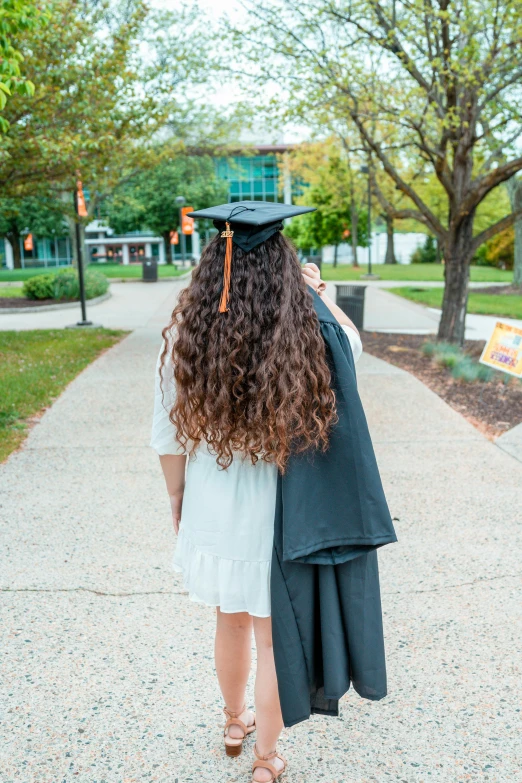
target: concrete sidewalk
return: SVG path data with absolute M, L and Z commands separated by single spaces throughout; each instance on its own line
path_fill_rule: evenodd
M 140 781 L 216 783 L 249 781 L 252 738 L 240 759 L 225 759 L 221 744 L 222 704 L 213 670 L 213 610 L 190 602 L 170 568 L 173 541 L 168 503 L 156 455 L 148 448 L 154 367 L 162 327 L 172 307 L 172 292 L 142 326 L 85 370 L 35 426 L 24 448 L 0 468 L 3 561 L 1 577 L 3 742 L 0 748 L 1 783 L 132 783 Z M 413 377 L 375 358 L 363 355 L 359 367 L 360 385 L 400 542 L 380 551 L 390 696 L 380 703 L 365 702 L 351 692 L 343 700 L 339 719 L 317 717 L 284 732 L 280 747 L 289 760 L 289 782 L 400 781 L 408 783 L 479 781 L 515 783 L 521 779 L 520 700 L 522 625 L 520 606 L 522 531 L 519 518 L 522 464 L 495 446 Z

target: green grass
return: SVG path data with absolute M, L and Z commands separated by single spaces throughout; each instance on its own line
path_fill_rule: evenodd
M 129 279 L 142 277 L 142 264 L 124 266 L 119 264 L 94 264 L 87 267 L 100 271 L 109 278 L 124 278 Z M 58 268 L 49 267 L 47 268 L 39 268 L 14 270 L 0 269 L 0 283 L 3 281 L 16 281 L 25 280 L 30 277 L 41 274 L 49 274 L 57 272 Z M 172 265 L 158 265 L 158 274 L 160 278 L 176 277 L 190 271 L 192 267 L 177 268 Z
M 425 281 L 438 281 L 443 282 L 443 274 L 444 266 L 440 264 L 404 264 L 388 265 L 380 264 L 372 267 L 372 271 L 384 280 Z M 475 282 L 503 282 L 507 284 L 512 282 L 513 275 L 512 271 L 507 271 L 485 266 L 472 266 L 470 270 L 471 280 Z M 351 265 L 342 265 L 335 268 L 330 264 L 322 264 L 322 276 L 324 280 L 359 280 L 362 274 L 366 274 L 368 270 L 366 265 L 355 271 Z
M 7 298 L 12 298 L 17 297 L 21 298 L 23 294 L 21 287 L 7 286 L 0 286 L 0 297 Z
M 497 294 L 475 293 L 470 290 L 468 301 L 468 313 L 490 315 L 518 319 L 522 319 L 522 295 L 514 294 Z M 411 287 L 392 288 L 390 292 L 419 303 L 435 308 L 441 308 L 443 292 L 441 288 L 418 289 Z
M 84 330 L 58 330 L 12 331 L 0 332 L 0 462 L 19 446 L 26 437 L 29 419 L 51 404 L 60 394 L 70 381 L 104 350 L 120 340 L 127 332 L 102 329 Z

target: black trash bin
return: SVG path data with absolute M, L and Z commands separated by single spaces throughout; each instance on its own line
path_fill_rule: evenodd
M 142 280 L 145 282 L 156 282 L 158 279 L 158 261 L 154 258 L 147 258 L 143 260 L 142 267 Z
M 358 329 L 363 329 L 365 292 L 367 286 L 361 285 L 336 285 L 336 303 L 341 309 L 353 322 Z

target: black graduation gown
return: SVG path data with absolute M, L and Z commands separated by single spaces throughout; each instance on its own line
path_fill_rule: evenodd
M 327 452 L 310 451 L 290 458 L 285 473 L 278 478 L 271 577 L 271 609 L 274 656 L 284 725 L 288 727 L 309 718 L 311 713 L 338 715 L 338 700 L 352 685 L 360 696 L 377 701 L 386 695 L 386 672 L 377 555 L 376 548 L 397 540 L 383 490 L 363 408 L 358 394 L 353 356 L 346 334 L 317 294 L 313 292 L 314 304 L 325 343 L 339 419 L 331 433 Z

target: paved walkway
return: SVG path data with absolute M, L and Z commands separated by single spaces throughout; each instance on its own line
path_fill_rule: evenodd
M 153 375 L 160 330 L 174 304 L 174 286 L 139 329 L 85 370 L 35 426 L 24 448 L 0 468 L 2 532 L 1 617 L 3 740 L 0 746 L 1 783 L 131 783 L 150 780 L 165 783 L 232 783 L 249 780 L 250 751 L 238 759 L 225 759 L 220 743 L 221 701 L 213 671 L 213 610 L 190 602 L 170 568 L 173 540 L 167 500 L 156 456 L 148 447 Z M 400 541 L 380 554 L 389 673 L 389 697 L 380 703 L 365 702 L 351 692 L 343 701 L 339 720 L 317 717 L 285 732 L 280 747 L 289 758 L 291 783 L 393 781 L 410 783 L 480 781 L 519 783 L 521 766 L 520 719 L 522 622 L 520 604 L 522 531 L 519 518 L 522 464 L 490 442 L 413 377 L 373 357 L 364 355 L 359 366 L 360 385 Z
M 87 305 L 88 319 L 108 328 L 134 329 L 145 325 L 163 303 L 171 300 L 173 293 L 184 283 L 179 280 L 162 279 L 156 285 L 133 281 L 124 283 L 111 283 L 111 298 L 97 305 Z M 398 332 L 429 335 L 437 332 L 441 312 L 394 295 L 388 291 L 397 285 L 397 281 L 369 281 L 366 294 L 364 329 L 386 332 Z M 0 330 L 37 329 L 61 328 L 76 322 L 81 316 L 79 305 L 77 310 L 71 309 L 30 313 L 0 314 Z M 466 322 L 466 337 L 470 339 L 489 339 L 497 317 L 468 314 Z M 328 283 L 328 293 L 335 299 L 335 283 Z M 502 319 L 509 322 L 522 328 L 522 321 Z M 441 284 L 421 283 L 416 285 L 428 286 Z M 401 285 L 415 284 L 401 281 Z

